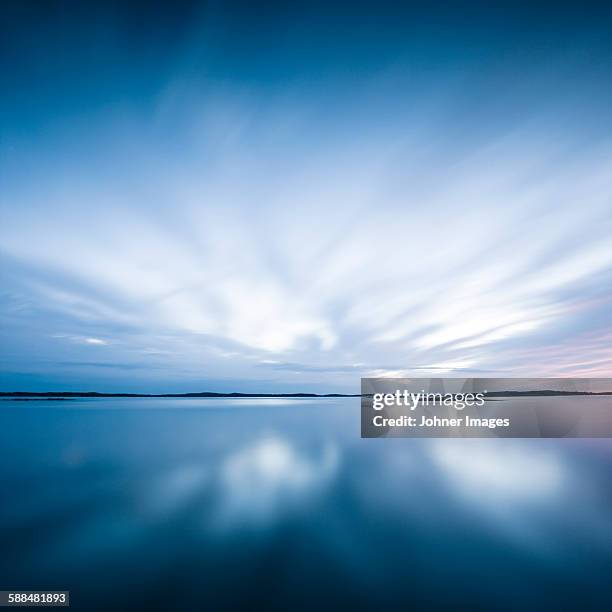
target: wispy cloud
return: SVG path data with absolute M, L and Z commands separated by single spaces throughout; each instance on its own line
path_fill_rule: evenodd
M 78 336 L 67 334 L 54 334 L 50 337 L 65 340 L 76 343 L 81 344 L 99 346 L 105 346 L 109 344 L 109 341 L 100 338 L 92 337 L 88 337 Z
M 611 373 L 609 344 L 601 341 L 612 325 L 612 208 L 612 133 L 587 129 L 576 120 L 575 109 L 588 110 L 586 98 L 568 91 L 566 99 L 547 97 L 517 119 L 504 95 L 469 71 L 459 81 L 451 70 L 436 85 L 420 82 L 415 94 L 404 74 L 391 71 L 361 84 L 362 97 L 340 95 L 332 109 L 321 94 L 289 88 L 278 98 L 256 89 L 218 87 L 211 96 L 179 74 L 157 98 L 152 119 L 144 121 L 139 113 L 101 114 L 95 131 L 79 125 L 80 156 L 65 137 L 77 128 L 70 122 L 32 180 L 3 191 L 0 248 L 4 262 L 0 314 L 13 370 L 25 366 L 33 355 L 57 352 L 65 363 L 87 363 L 91 351 L 103 348 L 109 361 L 165 367 L 175 377 L 257 380 L 267 371 L 273 384 L 302 380 L 353 389 L 360 373 L 491 372 L 526 375 Z M 45 347 L 55 328 L 66 348 Z M 514 85 L 526 97 L 532 76 Z M 483 104 L 496 107 L 499 113 L 480 113 Z

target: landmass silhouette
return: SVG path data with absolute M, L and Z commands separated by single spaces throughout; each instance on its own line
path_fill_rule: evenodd
M 51 399 L 58 398 L 186 398 L 330 398 L 353 397 L 368 397 L 373 394 L 351 394 L 329 393 L 325 394 L 311 393 L 271 393 L 211 392 L 169 393 L 154 394 L 150 393 L 108 393 L 91 391 L 85 392 L 75 392 L 69 391 L 55 392 L 51 391 L 42 392 L 13 391 L 15 392 L 0 392 L 0 398 L 47 398 Z M 612 391 L 593 392 L 589 391 L 534 390 L 516 391 L 504 390 L 500 391 L 488 391 L 485 399 L 498 397 L 545 396 L 591 396 L 612 395 Z
M 0 392 L 0 397 L 23 398 L 72 398 L 105 397 L 109 398 L 118 397 L 167 398 L 283 398 L 303 398 L 348 397 L 360 397 L 360 394 L 345 394 L 331 393 L 327 394 L 305 393 L 249 393 L 231 392 L 227 393 L 211 392 L 173 393 L 154 394 L 140 393 L 113 393 L 91 392 L 70 392 L 66 391 L 60 392 L 36 392 L 16 391 L 14 392 Z

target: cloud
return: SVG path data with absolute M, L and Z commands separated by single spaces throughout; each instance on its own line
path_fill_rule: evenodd
M 612 278 L 611 216 L 608 198 L 612 185 L 609 140 L 582 146 L 579 134 L 551 109 L 547 124 L 536 115 L 510 125 L 488 124 L 482 135 L 463 135 L 451 143 L 444 135 L 458 117 L 476 126 L 474 112 L 452 108 L 458 92 L 444 91 L 448 117 L 437 122 L 421 108 L 422 121 L 402 115 L 402 130 L 375 123 L 350 132 L 361 113 L 379 109 L 368 99 L 347 108 L 346 116 L 334 123 L 324 108 L 309 108 L 289 97 L 264 113 L 253 96 L 225 92 L 228 103 L 210 102 L 188 89 L 170 97 L 173 110 L 181 109 L 181 96 L 194 96 L 185 107 L 184 124 L 200 128 L 184 134 L 164 102 L 154 126 L 122 120 L 123 138 L 130 141 L 129 158 L 118 141 L 92 136 L 92 158 L 76 160 L 68 147 L 59 153 L 72 164 L 63 174 L 49 171 L 26 188 L 3 194 L 0 248 L 7 263 L 2 316 L 14 331 L 6 331 L 5 341 L 28 350 L 17 328 L 34 324 L 60 329 L 69 342 L 91 348 L 104 347 L 117 362 L 163 363 L 175 374 L 257 379 L 263 366 L 279 381 L 315 381 L 354 390 L 359 372 L 531 372 L 609 372 L 610 355 L 602 345 L 595 363 L 589 359 L 587 339 L 610 329 L 611 295 L 603 289 Z M 161 132 L 174 129 L 185 149 L 166 154 Z M 562 355 L 551 348 L 571 340 L 575 353 Z M 64 361 L 87 361 L 84 354 L 65 355 Z M 214 123 L 220 107 L 224 109 L 224 123 Z M 111 167 L 114 180 L 102 180 Z
M 101 346 L 105 346 L 109 344 L 107 340 L 95 337 L 88 337 L 78 336 L 66 334 L 54 334 L 50 337 L 58 339 L 63 339 L 75 343 L 88 345 Z
M 101 345 L 106 345 L 109 343 L 106 341 L 98 338 L 88 337 L 89 338 L 84 338 L 83 340 L 86 344 Z

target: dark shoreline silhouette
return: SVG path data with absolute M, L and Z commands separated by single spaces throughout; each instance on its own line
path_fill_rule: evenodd
M 122 398 L 128 398 L 132 397 L 137 398 L 323 398 L 346 397 L 360 397 L 360 394 L 339 394 L 335 393 L 327 394 L 303 393 L 240 393 L 236 392 L 228 393 L 204 392 L 168 394 L 122 393 L 80 392 L 28 392 L 19 391 L 15 392 L 0 392 L 0 397 L 7 398 Z
M 135 393 L 71 392 L 34 392 L 16 391 L 14 392 L 0 392 L 0 398 L 62 399 L 81 398 L 214 398 L 220 399 L 225 398 L 331 398 L 354 397 L 371 397 L 373 394 L 344 394 L 332 393 L 326 394 L 304 393 L 247 393 L 233 392 L 229 393 L 207 392 L 175 393 L 157 394 Z M 612 395 L 612 391 L 593 392 L 587 391 L 532 390 L 526 391 L 488 391 L 484 399 L 503 397 L 590 396 Z
M 612 395 L 612 391 L 593 392 L 587 391 L 570 391 L 548 390 L 534 390 L 530 391 L 493 391 L 487 392 L 487 397 L 504 397 L 527 396 L 581 396 L 590 395 L 595 396 L 608 395 Z

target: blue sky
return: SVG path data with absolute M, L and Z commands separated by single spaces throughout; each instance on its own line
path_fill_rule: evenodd
M 253 10 L 248 3 L 191 4 L 61 3 L 3 8 L 0 60 L 0 390 L 196 391 L 201 390 L 283 391 L 288 390 L 357 391 L 361 375 L 612 376 L 612 139 L 611 50 L 605 27 L 609 16 L 595 6 L 442 3 L 438 5 L 357 4 L 349 10 L 314 4 Z

